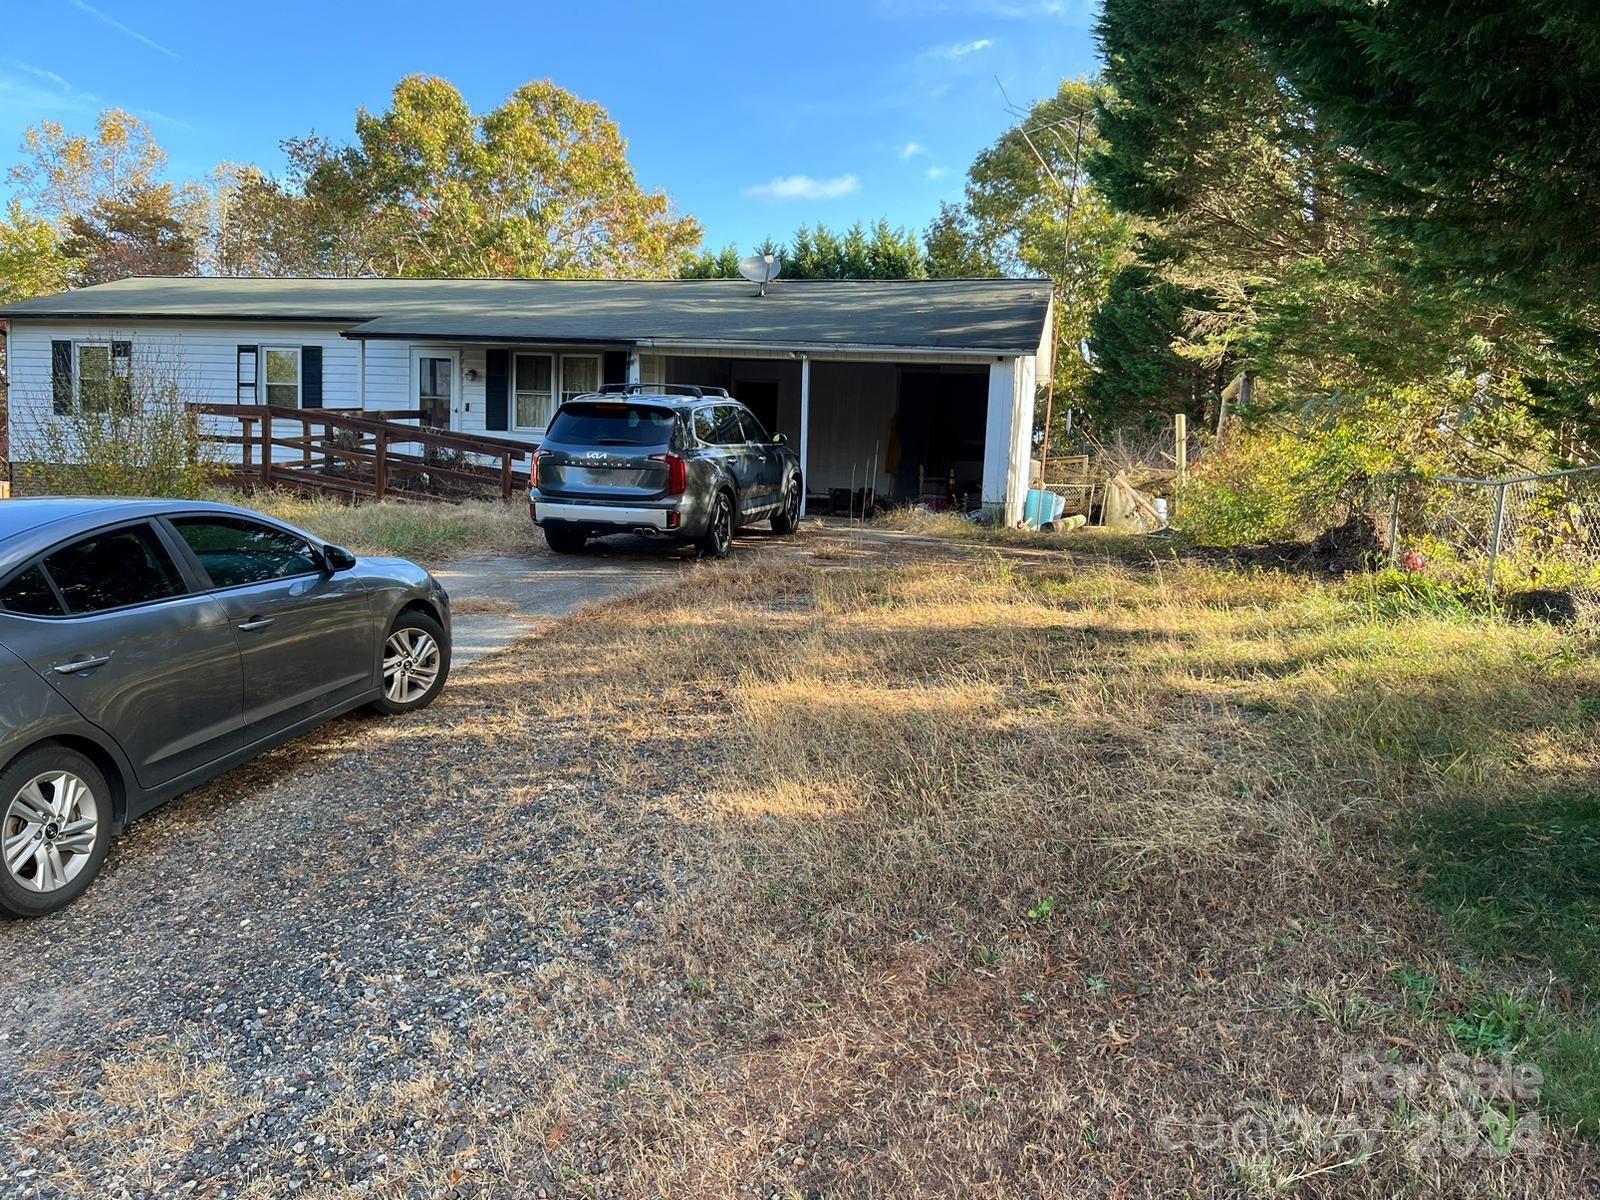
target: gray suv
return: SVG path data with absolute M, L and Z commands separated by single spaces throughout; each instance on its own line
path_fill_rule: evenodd
M 398 559 L 361 559 L 255 512 L 223 505 L 148 500 L 44 499 L 0 503 L 0 915 L 38 917 L 77 898 L 101 868 L 112 835 L 164 800 L 360 705 L 394 715 L 429 705 L 445 685 L 450 666 L 450 608 L 444 589 L 423 569 Z
M 557 411 L 533 460 L 529 513 L 556 553 L 579 553 L 591 537 L 627 532 L 694 543 L 706 557 L 727 555 L 735 529 L 768 519 L 776 533 L 789 534 L 798 526 L 803 490 L 800 461 L 781 434 L 769 435 L 752 413 L 721 389 L 681 385 L 632 385 L 612 387 L 565 402 Z

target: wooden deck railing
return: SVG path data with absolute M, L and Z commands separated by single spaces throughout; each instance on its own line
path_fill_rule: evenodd
M 440 483 L 453 484 L 457 492 L 496 492 L 509 501 L 517 492 L 515 464 L 529 460 L 534 444 L 485 435 L 459 433 L 406 422 L 420 420 L 422 413 L 412 410 L 301 409 L 272 406 L 205 403 L 190 405 L 193 412 L 224 420 L 207 422 L 213 440 L 238 450 L 229 456 L 234 482 L 248 486 L 286 486 L 356 498 L 414 497 L 422 500 L 440 492 Z M 494 466 L 477 463 L 467 456 L 496 461 Z M 278 427 L 287 424 L 298 428 L 286 435 Z

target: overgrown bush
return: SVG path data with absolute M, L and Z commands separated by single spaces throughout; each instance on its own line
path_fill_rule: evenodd
M 59 407 L 46 397 L 32 408 L 46 415 L 20 430 L 19 449 L 29 492 L 49 494 L 122 495 L 191 498 L 202 496 L 226 471 L 220 448 L 189 405 L 206 399 L 176 361 L 155 354 L 133 357 L 127 378 L 107 394 L 94 397 L 80 394 Z
M 1375 485 L 1380 477 L 1401 473 L 1425 477 L 1444 473 L 1480 477 L 1540 468 L 1547 461 L 1547 440 L 1524 418 L 1475 394 L 1473 380 L 1464 377 L 1428 387 L 1403 388 L 1357 400 L 1344 396 L 1322 411 L 1245 412 L 1242 426 L 1231 429 L 1220 445 L 1196 464 L 1178 496 L 1177 525 L 1200 544 L 1223 546 L 1307 538 L 1345 519 L 1353 509 L 1387 503 L 1386 489 Z

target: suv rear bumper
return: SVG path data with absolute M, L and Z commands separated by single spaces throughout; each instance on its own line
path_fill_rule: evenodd
M 556 525 L 597 535 L 638 531 L 672 537 L 697 538 L 703 534 L 707 516 L 698 505 L 681 497 L 656 505 L 619 505 L 595 502 L 544 499 L 534 494 L 530 496 L 534 523 L 539 526 Z
M 559 522 L 577 525 L 612 525 L 622 528 L 651 527 L 665 531 L 668 527 L 668 510 L 663 508 L 634 507 L 535 500 L 535 522 L 541 526 L 547 522 Z

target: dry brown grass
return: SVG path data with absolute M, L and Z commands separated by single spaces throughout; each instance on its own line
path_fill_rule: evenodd
M 406 722 L 331 731 L 290 751 L 301 773 L 361 775 L 392 754 L 429 790 L 409 814 L 384 887 L 443 875 L 490 905 L 420 915 L 451 932 L 449 988 L 496 1001 L 467 1023 L 436 1022 L 418 1047 L 390 1025 L 379 991 L 353 1044 L 379 1042 L 407 1060 L 405 1083 L 340 1092 L 307 1132 L 365 1162 L 391 1146 L 397 1113 L 451 1136 L 392 1156 L 370 1179 L 319 1179 L 314 1197 L 598 1195 L 627 1197 L 1574 1196 L 1594 1194 L 1600 1167 L 1593 1145 L 1553 1130 L 1542 1155 L 1416 1155 L 1412 1120 L 1459 1111 L 1462 1102 L 1429 1090 L 1407 1102 L 1349 1085 L 1341 1059 L 1368 1051 L 1425 1064 L 1456 1048 L 1444 1022 L 1492 982 L 1555 1005 L 1560 982 L 1516 962 L 1469 968 L 1436 915 L 1419 902 L 1391 832 L 1397 817 L 1472 793 L 1586 786 L 1600 762 L 1600 723 L 1575 715 L 1600 686 L 1593 643 L 1570 631 L 1370 613 L 1357 595 L 1303 580 L 1181 564 L 1152 569 L 974 553 L 880 567 L 864 543 L 832 557 L 695 566 L 674 589 L 598 609 L 463 673 L 437 706 Z M 1247 1124 L 1307 1114 L 1385 1124 L 1366 1159 L 1315 1135 L 1170 1144 L 1173 1127 L 1210 1115 Z M 213 1122 L 253 1102 L 233 1079 L 195 1076 Z M 528 970 L 474 954 L 495 937 L 514 913 Z M 91 1099 L 41 1119 L 83 1121 L 97 1146 L 119 1129 Z M 214 816 L 200 800 L 172 813 L 164 854 Z M 463 808 L 486 815 L 478 844 L 437 849 Z M 1419 1006 L 1391 972 L 1426 971 L 1438 991 Z M 295 901 L 312 907 L 329 874 L 313 859 Z M 181 1106 L 149 1137 L 200 1137 Z M 491 1057 L 482 1091 L 460 1081 L 462 1068 Z
M 402 556 L 431 567 L 473 554 L 545 554 L 544 540 L 534 532 L 525 503 L 489 501 L 419 503 L 390 501 L 351 505 L 335 499 L 280 491 L 247 493 L 217 493 L 216 499 L 254 509 L 295 525 L 358 554 Z
M 545 719 L 610 722 L 598 753 L 615 762 L 646 751 L 663 720 L 703 740 L 702 760 L 673 782 L 684 794 L 673 857 L 687 882 L 662 917 L 665 938 L 636 948 L 623 976 L 690 996 L 667 1030 L 627 1019 L 580 1035 L 636 1064 L 620 1098 L 574 1092 L 571 1111 L 603 1112 L 628 1195 L 1018 1195 L 1205 1193 L 1380 1195 L 1417 1191 L 1579 1194 L 1595 1171 L 1592 1151 L 1568 1142 L 1542 1159 L 1411 1158 L 1407 1135 L 1380 1135 L 1368 1161 L 1315 1139 L 1165 1151 L 1161 1121 L 1307 1112 L 1400 1122 L 1393 1103 L 1343 1086 L 1342 1056 L 1399 1049 L 1424 1062 L 1453 1049 L 1434 1015 L 1409 1012 L 1392 968 L 1427 969 L 1440 980 L 1441 1004 L 1461 1004 L 1478 983 L 1453 964 L 1441 930 L 1410 896 L 1383 830 L 1394 807 L 1442 802 L 1459 782 L 1580 782 L 1600 759 L 1594 730 L 1560 718 L 1575 696 L 1600 684 L 1592 664 L 1554 684 L 1541 666 L 1564 642 L 1550 629 L 1465 628 L 1443 621 L 1374 622 L 1327 590 L 1298 580 L 1183 565 L 1159 571 L 1019 572 L 1003 561 L 871 571 L 785 569 L 707 574 L 674 601 L 613 608 L 539 650 Z M 1426 744 L 1442 705 L 1457 725 L 1447 756 Z M 622 773 L 626 794 L 650 784 Z
M 1173 536 L 1149 536 L 1120 533 L 1096 526 L 1061 532 L 1051 532 L 1043 529 L 1005 528 L 975 523 L 954 512 L 933 512 L 907 508 L 889 511 L 876 520 L 871 527 L 925 537 L 1006 548 L 1064 551 L 1093 558 L 1126 560 L 1143 563 L 1173 559 L 1181 542 Z

